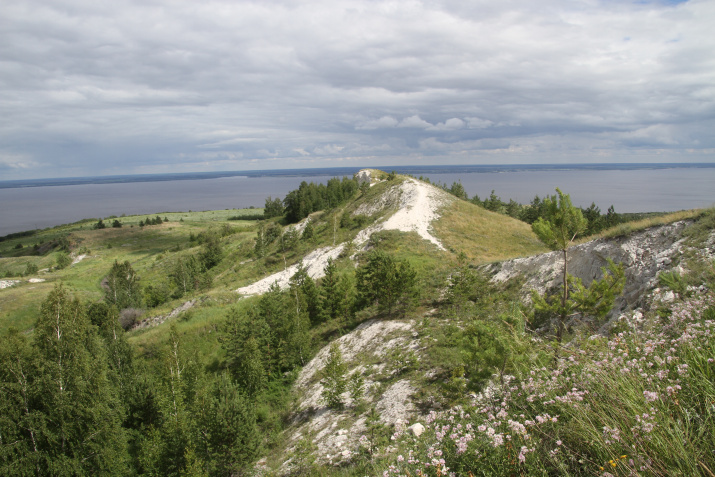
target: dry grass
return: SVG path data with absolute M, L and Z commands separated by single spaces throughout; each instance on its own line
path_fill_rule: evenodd
M 456 200 L 442 210 L 440 219 L 433 223 L 435 234 L 442 242 L 447 249 L 455 253 L 464 252 L 469 260 L 474 263 L 484 263 L 531 255 L 548 251 L 535 236 L 528 224 L 500 214 L 492 212 L 462 200 Z
M 707 209 L 693 209 L 689 210 L 679 211 L 656 217 L 648 218 L 636 221 L 620 224 L 605 230 L 596 235 L 582 238 L 576 243 L 583 243 L 600 238 L 614 238 L 628 235 L 632 233 L 656 226 L 664 225 L 683 220 L 693 220 L 703 215 Z

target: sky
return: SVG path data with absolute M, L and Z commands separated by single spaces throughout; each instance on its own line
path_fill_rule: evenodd
M 581 0 L 436 0 L 432 1 L 322 0 L 200 1 L 190 0 L 25 0 L 0 0 L 0 180 L 99 175 L 296 168 L 407 165 L 641 162 L 715 162 L 715 0 L 665 1 Z

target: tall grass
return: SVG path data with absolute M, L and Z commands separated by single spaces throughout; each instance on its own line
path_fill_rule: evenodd
M 524 370 L 483 393 L 469 405 L 439 413 L 433 412 L 425 420 L 426 432 L 418 438 L 398 430 L 396 458 L 384 465 L 386 475 L 515 475 L 652 475 L 667 476 L 713 475 L 715 461 L 715 298 L 711 293 L 691 298 L 672 307 L 668 318 L 633 316 L 619 324 L 623 330 L 609 339 L 603 337 L 583 338 L 572 343 L 560 353 L 561 358 L 550 366 Z

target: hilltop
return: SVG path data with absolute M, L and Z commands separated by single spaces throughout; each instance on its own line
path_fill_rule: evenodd
M 614 228 L 572 247 L 568 269 L 588 286 L 612 259 L 623 265 L 627 286 L 606 317 L 569 322 L 566 342 L 556 346 L 547 322 L 532 309 L 530 291 L 544 292 L 558 288 L 561 267 L 557 252 L 548 252 L 526 223 L 470 203 L 422 180 L 368 169 L 351 179 L 333 180 L 326 186 L 306 185 L 283 202 L 302 207 L 283 211 L 283 203 L 267 201 L 266 209 L 173 213 L 104 219 L 105 229 L 94 219 L 0 241 L 0 274 L 7 276 L 0 291 L 0 332 L 15 327 L 0 356 L 33 355 L 36 320 L 45 314 L 47 297 L 63 293 L 80 301 L 100 336 L 115 336 L 107 343 L 110 359 L 118 338 L 130 369 L 119 368 L 109 359 L 107 395 L 119 378 L 125 417 L 117 421 L 116 450 L 128 444 L 122 472 L 188 473 L 190 468 L 216 474 L 243 471 L 272 474 L 356 475 L 438 473 L 505 475 L 511 473 L 590 474 L 611 459 L 624 471 L 640 466 L 663 473 L 676 467 L 660 461 L 666 450 L 638 441 L 644 449 L 630 466 L 600 429 L 590 450 L 580 442 L 590 430 L 576 426 L 578 419 L 537 432 L 531 423 L 558 414 L 552 404 L 533 406 L 523 399 L 537 391 L 530 383 L 556 371 L 565 378 L 592 369 L 600 354 L 628 344 L 642 350 L 643 334 L 674 333 L 709 316 L 715 247 L 713 211 L 697 211 Z M 713 390 L 712 351 L 688 357 L 683 343 L 671 367 L 703 359 L 698 372 L 638 391 L 628 404 L 644 420 L 637 393 L 655 392 L 667 408 L 665 386 L 696 386 L 701 396 L 682 393 L 681 398 L 703 421 L 689 431 L 708 429 L 714 413 L 702 411 Z M 548 389 L 541 384 L 539 401 L 572 402 L 564 387 L 598 395 L 590 383 L 564 380 Z M 620 426 L 621 442 L 634 442 L 633 431 L 622 426 L 635 416 L 611 416 L 597 413 L 600 428 Z M 710 468 L 714 457 L 697 453 L 681 469 Z M 6 383 L 15 368 L 3 361 L 4 391 L 17 392 Z M 712 344 L 712 334 L 693 334 L 704 351 Z M 97 301 L 111 305 L 99 319 Z M 13 460 L 12 453 L 0 455 L 2 466 Z M 633 385 L 614 378 L 613 386 Z

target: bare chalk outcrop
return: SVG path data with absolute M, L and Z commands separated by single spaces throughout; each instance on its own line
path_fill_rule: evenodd
M 374 404 L 384 424 L 404 428 L 405 423 L 416 415 L 416 410 L 411 397 L 417 391 L 408 379 L 400 378 L 399 371 L 387 357 L 391 351 L 419 353 L 420 347 L 419 338 L 412 321 L 389 320 L 385 321 L 372 319 L 363 323 L 351 332 L 334 341 L 339 347 L 348 369 L 347 376 L 360 372 L 364 379 L 365 400 Z M 327 362 L 330 346 L 326 346 L 302 369 L 294 385 L 294 391 L 299 399 L 293 418 L 294 423 L 289 446 L 293 446 L 304 436 L 311 435 L 316 449 L 316 459 L 323 463 L 338 464 L 350 460 L 359 447 L 359 440 L 366 430 L 366 413 L 357 416 L 350 407 L 354 404 L 346 391 L 342 397 L 348 408 L 341 410 L 329 409 L 321 400 L 322 389 L 320 372 Z
M 568 255 L 568 272 L 582 280 L 588 286 L 593 280 L 602 278 L 602 268 L 606 267 L 609 259 L 624 265 L 626 281 L 623 295 L 617 299 L 611 316 L 615 316 L 627 309 L 633 309 L 641 306 L 647 292 L 657 286 L 658 274 L 674 267 L 687 247 L 682 236 L 683 231 L 689 222 L 681 221 L 673 223 L 649 228 L 623 237 L 595 240 L 569 248 Z M 560 252 L 552 252 L 533 256 L 509 260 L 489 266 L 494 281 L 502 282 L 521 275 L 527 279 L 522 287 L 524 299 L 529 300 L 529 290 L 535 289 L 540 293 L 559 286 L 563 271 L 563 260 Z M 698 253 L 711 260 L 715 253 L 713 236 Z

